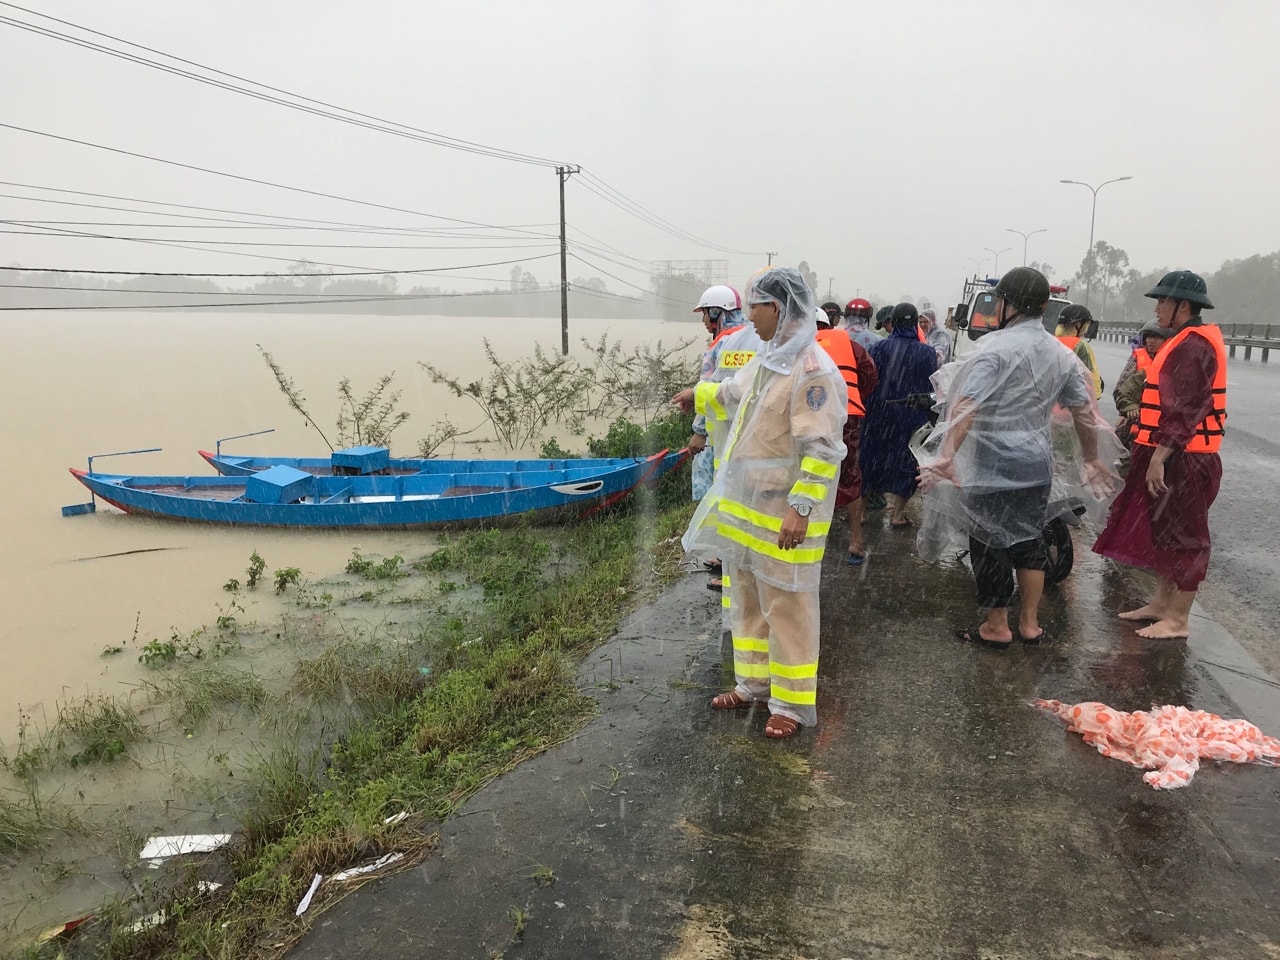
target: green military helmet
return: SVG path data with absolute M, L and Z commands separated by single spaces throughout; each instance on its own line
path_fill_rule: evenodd
M 1162 340 L 1166 340 L 1173 334 L 1172 330 L 1161 327 L 1157 322 L 1149 322 L 1140 329 L 1139 336 L 1143 339 L 1150 336 L 1155 336 Z
M 1042 272 L 1030 267 L 1020 266 L 1009 270 L 1000 280 L 994 290 L 994 294 L 1027 313 L 1039 310 L 1049 300 L 1051 293 L 1049 282 Z
M 1165 298 L 1188 301 L 1205 309 L 1215 308 L 1207 293 L 1207 285 L 1204 279 L 1197 274 L 1186 270 L 1176 270 L 1165 275 L 1144 297 L 1156 299 Z

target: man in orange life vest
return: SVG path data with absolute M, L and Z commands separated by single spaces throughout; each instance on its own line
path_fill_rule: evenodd
M 846 559 L 848 564 L 856 566 L 864 562 L 866 554 L 863 536 L 864 505 L 862 491 L 862 474 L 858 457 L 858 450 L 862 421 L 865 415 L 866 400 L 875 389 L 878 377 L 875 365 L 866 349 L 855 340 L 851 331 L 837 327 L 824 305 L 824 312 L 817 315 L 817 342 L 836 364 L 846 385 L 847 393 L 847 419 L 842 433 L 847 452 L 839 471 L 835 507 L 847 506 L 850 525 L 850 540 Z
M 1124 489 L 1113 505 L 1106 527 L 1093 550 L 1118 562 L 1155 570 L 1158 579 L 1155 595 L 1146 605 L 1120 614 L 1121 619 L 1154 622 L 1137 632 L 1147 638 L 1176 638 L 1188 636 L 1190 609 L 1206 573 L 1211 547 L 1207 516 L 1219 488 L 1222 470 L 1219 453 L 1227 412 L 1226 394 L 1227 352 L 1219 327 L 1201 321 L 1201 310 L 1213 308 L 1204 279 L 1194 273 L 1180 270 L 1167 274 L 1146 296 L 1156 300 L 1155 313 L 1160 326 L 1174 333 L 1148 367 L 1130 469 Z

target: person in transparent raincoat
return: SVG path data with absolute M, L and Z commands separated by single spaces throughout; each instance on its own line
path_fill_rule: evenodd
M 699 556 L 720 556 L 730 577 L 732 637 L 736 687 L 711 700 L 715 709 L 736 709 L 767 701 L 770 714 L 765 735 L 781 739 L 817 722 L 816 693 L 819 646 L 819 570 L 832 517 L 840 464 L 846 452 L 841 433 L 847 412 L 846 387 L 832 359 L 817 345 L 814 298 L 797 269 L 778 266 L 754 277 L 748 290 L 749 318 L 764 345 L 754 359 L 735 376 L 720 383 L 704 382 L 674 398 L 680 406 L 694 405 L 709 421 L 729 424 L 719 470 L 711 489 L 700 503 L 682 541 L 686 549 Z
M 1081 506 L 1100 519 L 1119 482 L 1108 465 L 1123 449 L 1097 406 L 1090 374 L 1070 350 L 1044 330 L 1041 318 L 1050 294 L 1047 278 L 1032 268 L 1016 267 L 995 288 L 1000 328 L 982 337 L 975 352 L 959 363 L 947 365 L 934 375 L 935 394 L 943 405 L 943 416 L 918 451 L 922 487 L 926 490 L 925 515 L 917 545 L 923 559 L 938 561 L 956 533 L 966 535 L 984 623 L 956 633 L 958 639 L 1003 649 L 1014 640 L 1007 618 L 1016 582 L 1021 601 L 1016 634 L 1025 643 L 1039 643 L 1045 635 L 1037 617 L 1047 559 L 1041 532 L 1048 522 Z

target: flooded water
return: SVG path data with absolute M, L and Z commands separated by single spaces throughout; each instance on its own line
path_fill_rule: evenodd
M 127 312 L 7 314 L 0 382 L 0 408 L 6 412 L 9 473 L 0 511 L 6 549 L 0 552 L 0 581 L 5 587 L 3 639 L 7 668 L 0 672 L 0 739 L 11 744 L 21 715 L 54 717 L 58 701 L 127 689 L 145 676 L 135 650 L 150 640 L 210 624 L 230 598 L 220 587 L 233 576 L 243 581 L 249 556 L 256 549 L 271 570 L 296 565 L 308 579 L 339 572 L 356 547 L 369 554 L 420 556 L 431 548 L 432 534 L 402 531 L 352 533 L 219 528 L 129 517 L 102 503 L 96 514 L 62 518 L 59 507 L 89 499 L 66 468 L 84 466 L 86 455 L 158 447 L 164 452 L 94 461 L 101 472 L 203 474 L 211 470 L 196 454 L 221 437 L 274 427 L 275 433 L 227 444 L 228 452 L 325 456 L 324 442 L 288 406 L 254 344 L 270 351 L 309 401 L 312 414 L 330 431 L 337 416 L 337 381 L 348 376 L 358 396 L 391 370 L 411 419 L 396 432 L 393 453 L 412 456 L 418 439 L 445 415 L 462 428 L 479 422 L 478 412 L 429 381 L 416 362 L 426 360 L 465 379 L 485 374 L 482 338 L 488 336 L 502 358 L 526 355 L 536 342 L 558 350 L 559 318 L 509 319 Z M 653 321 L 585 320 L 571 320 L 571 343 L 606 333 L 627 343 L 697 336 L 701 328 Z M 249 616 L 262 621 L 278 611 L 269 587 L 254 594 Z M 459 443 L 453 456 L 498 455 L 498 448 Z M 125 653 L 104 658 L 103 648 L 122 645 Z

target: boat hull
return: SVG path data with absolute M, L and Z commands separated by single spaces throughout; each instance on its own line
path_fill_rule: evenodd
M 687 449 L 624 461 L 601 473 L 588 468 L 543 471 L 539 474 L 479 472 L 352 477 L 319 476 L 311 478 L 308 496 L 291 502 L 253 502 L 244 498 L 249 478 L 213 476 L 189 477 L 154 477 L 101 474 L 72 469 L 72 474 L 98 497 L 127 513 L 180 521 L 238 526 L 329 528 L 333 529 L 438 528 L 528 518 L 545 521 L 581 518 L 617 502 L 639 486 L 651 484 L 686 460 Z

